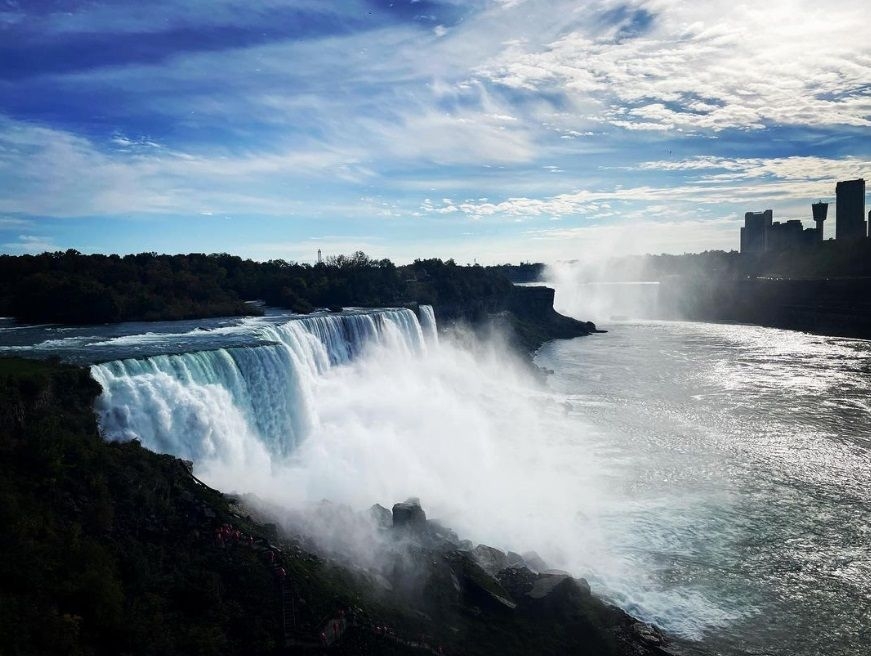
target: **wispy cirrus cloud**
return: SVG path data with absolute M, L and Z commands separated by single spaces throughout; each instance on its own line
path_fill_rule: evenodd
M 137 142 L 118 135 L 102 148 L 89 139 L 59 130 L 0 119 L 0 175 L 9 183 L 0 199 L 0 211 L 60 217 L 215 211 L 224 212 L 253 212 L 287 215 L 295 204 L 293 189 L 287 182 L 288 177 L 299 187 L 317 180 L 342 181 L 366 179 L 370 174 L 351 151 L 339 152 L 328 148 L 235 154 L 220 152 L 203 155 L 169 149 L 152 142 Z
M 812 156 L 775 157 L 771 158 L 732 158 L 712 156 L 702 156 L 681 160 L 664 160 L 644 162 L 633 168 L 637 170 L 664 171 L 689 171 L 702 173 L 700 179 L 723 183 L 734 181 L 765 178 L 796 181 L 821 181 L 834 184 L 835 180 L 860 177 L 871 169 L 871 159 L 860 157 L 827 158 Z
M 562 89 L 568 98 L 580 101 L 593 97 L 600 103 L 588 118 L 630 130 L 694 130 L 759 129 L 772 124 L 871 126 L 871 49 L 859 26 L 868 20 L 864 8 L 854 3 L 836 2 L 823 6 L 813 2 L 777 0 L 761 5 L 739 5 L 718 1 L 699 3 L 664 0 L 634 3 L 595 2 L 582 12 L 617 18 L 611 25 L 581 20 L 545 46 L 520 39 L 476 69 L 476 75 L 507 87 L 536 93 Z M 579 14 L 565 5 L 566 15 L 575 17 Z
M 871 168 L 871 160 L 860 158 L 829 159 L 817 157 L 748 158 L 697 157 L 684 160 L 642 162 L 629 170 L 681 173 L 685 176 L 679 180 L 669 179 L 659 186 L 651 185 L 580 190 L 543 197 L 510 197 L 500 201 L 486 199 L 455 201 L 446 197 L 437 202 L 427 199 L 421 205 L 421 211 L 437 214 L 461 213 L 476 219 L 491 217 L 510 219 L 546 216 L 578 216 L 600 219 L 609 217 L 646 216 L 652 219 L 662 209 L 672 216 L 699 217 L 701 208 L 708 206 L 730 208 L 759 203 L 781 203 L 790 211 L 809 202 L 812 198 L 832 196 L 836 180 L 858 175 Z
M 1 244 L 3 248 L 14 253 L 28 253 L 32 254 L 37 253 L 60 250 L 60 247 L 55 244 L 51 238 L 43 235 L 35 235 L 21 234 L 16 237 L 14 241 Z

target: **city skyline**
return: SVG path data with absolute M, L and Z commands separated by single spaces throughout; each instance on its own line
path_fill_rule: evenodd
M 811 219 L 814 223 L 814 227 L 804 227 L 804 218 L 790 218 L 784 221 L 774 221 L 774 210 L 770 208 L 763 211 L 749 211 L 744 214 L 744 225 L 740 229 L 740 253 L 750 253 L 811 247 L 826 240 L 850 241 L 869 238 L 869 227 L 871 223 L 871 211 L 866 217 L 865 208 L 866 184 L 864 178 L 838 181 L 835 186 L 835 225 L 825 228 L 830 204 L 821 200 L 811 204 Z
M 0 252 L 13 254 L 71 248 L 86 252 L 230 252 L 257 259 L 281 258 L 313 262 L 319 249 L 324 255 L 359 250 L 400 261 L 432 256 L 482 262 L 572 259 L 588 249 L 619 252 L 685 252 L 738 249 L 738 229 L 747 210 L 776 206 L 779 217 L 810 219 L 809 202 L 835 200 L 835 182 L 864 177 L 871 171 L 871 45 L 867 11 L 854 3 L 773 2 L 756 8 L 717 1 L 694 7 L 675 1 L 574 3 L 552 0 L 282 2 L 160 0 L 145 7 L 128 1 L 56 4 L 4 0 L 0 10 Z M 835 236 L 832 214 L 824 237 Z

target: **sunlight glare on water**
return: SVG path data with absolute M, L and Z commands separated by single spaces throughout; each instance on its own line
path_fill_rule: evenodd
M 807 654 L 866 654 L 871 637 L 871 343 L 749 326 L 672 322 L 614 323 L 607 338 L 549 343 L 538 354 L 537 363 L 554 371 L 551 388 L 569 396 L 574 411 L 596 426 L 625 466 L 614 475 L 614 484 L 640 508 L 631 531 L 624 520 L 616 523 L 611 543 L 653 573 L 663 587 L 690 584 L 702 598 L 716 601 L 732 618 L 705 630 L 705 643 L 725 653 Z

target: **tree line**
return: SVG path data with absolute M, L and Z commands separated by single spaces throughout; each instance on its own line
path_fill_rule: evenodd
M 169 320 L 255 314 L 262 312 L 253 300 L 305 314 L 319 308 L 390 306 L 407 302 L 459 304 L 474 299 L 504 299 L 510 292 L 511 284 L 501 272 L 478 266 L 458 266 L 453 260 L 425 259 L 401 267 L 386 259 L 374 259 L 361 252 L 330 257 L 315 265 L 278 259 L 258 262 L 225 253 L 164 255 L 155 253 L 128 255 L 86 255 L 72 249 L 38 255 L 0 256 L 0 314 L 26 322 L 95 323 L 141 320 Z

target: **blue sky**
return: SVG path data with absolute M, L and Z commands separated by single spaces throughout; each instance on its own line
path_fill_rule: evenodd
M 319 247 L 326 254 L 358 250 L 403 262 L 419 257 L 454 257 L 461 262 L 550 261 L 606 252 L 683 252 L 737 247 L 742 213 L 772 207 L 776 218 L 809 218 L 811 201 L 833 198 L 835 181 L 871 175 L 871 11 L 857 2 L 768 1 L 762 6 L 721 1 L 654 0 L 639 2 L 536 0 L 151 0 L 0 0 L 0 252 L 19 253 L 72 248 L 85 252 L 230 252 L 254 258 L 312 261 Z

